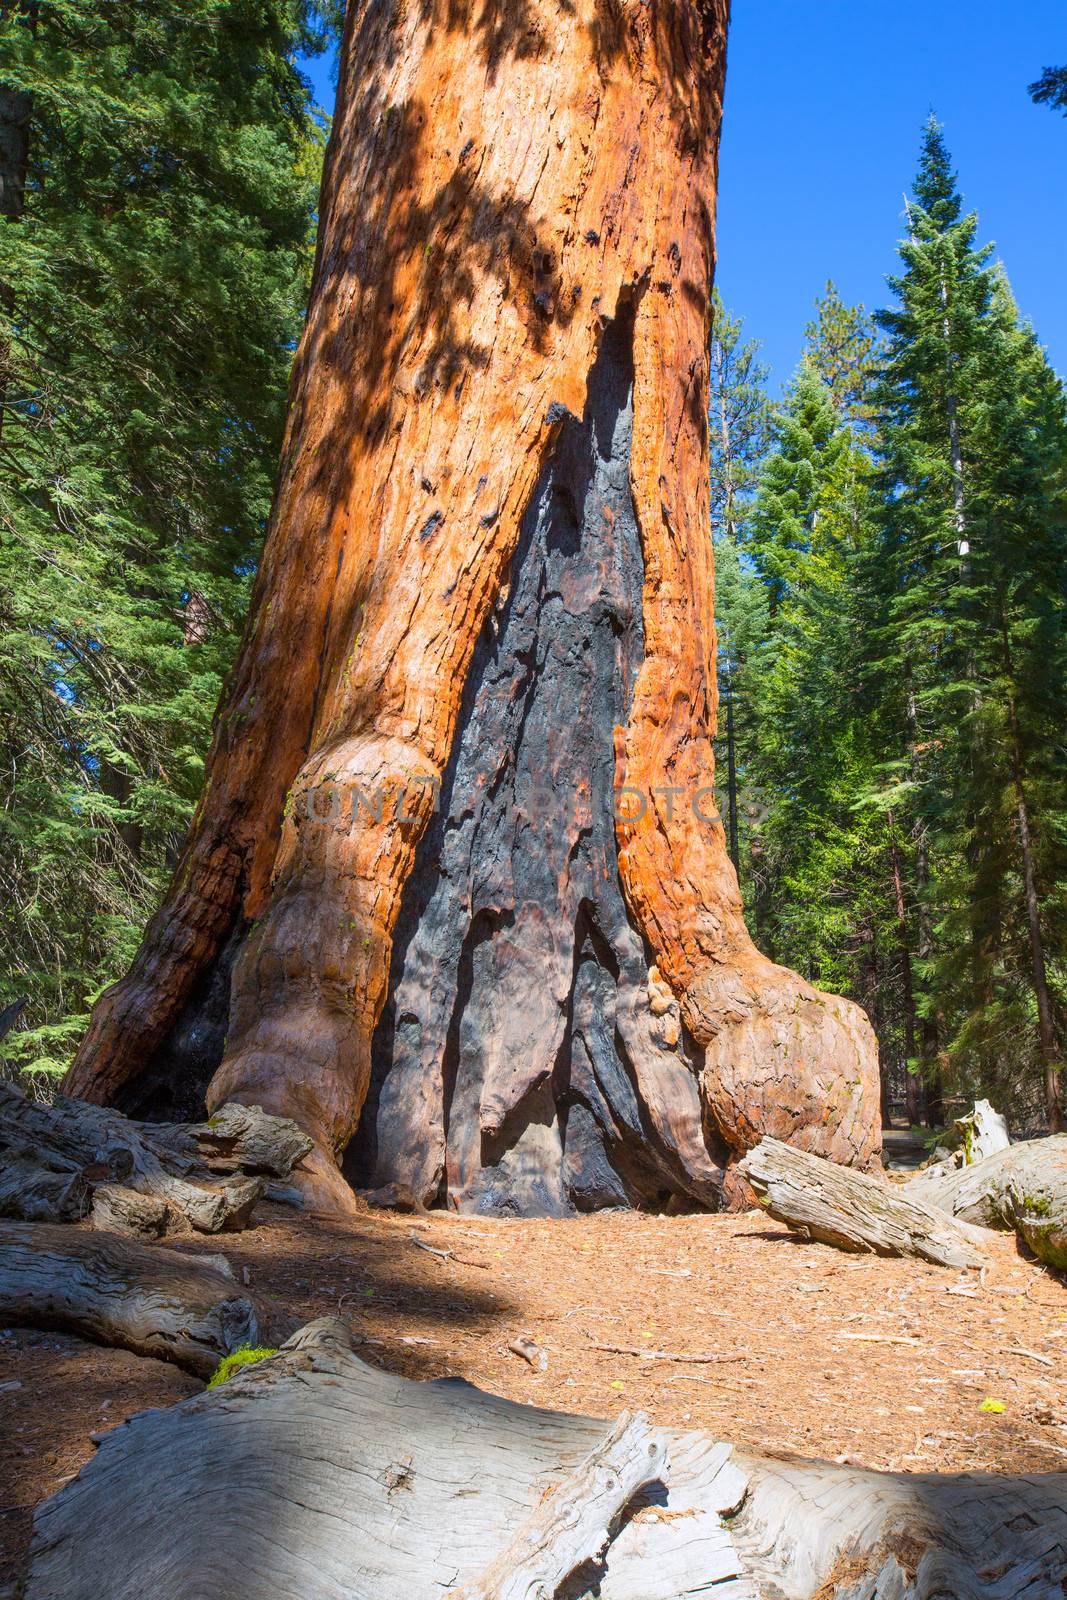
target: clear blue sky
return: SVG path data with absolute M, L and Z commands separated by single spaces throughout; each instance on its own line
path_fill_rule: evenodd
M 775 383 L 786 381 L 797 360 L 813 301 L 831 276 L 845 297 L 872 307 L 885 303 L 885 274 L 893 269 L 895 244 L 902 231 L 903 195 L 915 171 L 921 125 L 932 108 L 945 125 L 966 202 L 980 213 L 981 237 L 996 243 L 1020 303 L 1061 372 L 1067 373 L 1067 118 L 1032 104 L 1025 88 L 1046 65 L 1067 64 L 1067 0 L 734 0 L 723 140 L 719 214 L 719 287 L 729 307 L 746 318 L 747 332 L 761 340 Z M 332 106 L 331 63 L 306 63 L 322 104 Z
M 885 275 L 894 268 L 896 242 L 903 231 L 903 194 L 914 176 L 921 125 L 932 108 L 943 123 L 967 205 L 979 213 L 981 239 L 995 242 L 1020 304 L 1061 372 L 1067 373 L 1067 118 L 1031 102 L 1025 88 L 1045 66 L 1067 64 L 1067 0 L 734 0 L 723 135 L 719 211 L 719 288 L 725 300 L 762 342 L 776 381 L 786 380 L 797 360 L 812 301 L 830 276 L 847 299 L 875 306 L 885 303 Z

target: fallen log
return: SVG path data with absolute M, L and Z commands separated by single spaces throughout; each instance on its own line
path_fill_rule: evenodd
M 257 1314 L 252 1299 L 239 1286 L 224 1256 L 193 1256 L 163 1247 L 151 1247 L 125 1238 L 43 1224 L 0 1222 L 0 1322 L 70 1332 L 103 1344 L 170 1361 L 203 1378 L 209 1377 L 224 1356 L 241 1345 L 258 1342 Z
M 3 1122 L 0 1110 L 0 1216 L 14 1216 L 28 1222 L 73 1222 L 85 1215 L 90 1205 L 91 1189 L 80 1164 L 41 1142 L 23 1137 L 17 1129 Z
M 505 1549 L 474 1580 L 451 1592 L 450 1600 L 529 1600 L 529 1596 L 555 1596 L 563 1582 L 581 1565 L 598 1560 L 611 1538 L 611 1528 L 639 1490 L 665 1476 L 666 1452 L 664 1439 L 654 1433 L 646 1417 L 624 1414 L 580 1464 L 542 1499 Z
M 165 1150 L 191 1162 L 194 1168 L 204 1164 L 217 1174 L 237 1170 L 279 1178 L 287 1176 L 296 1164 L 312 1150 L 312 1141 L 297 1124 L 286 1118 L 270 1115 L 259 1107 L 227 1102 L 201 1124 L 151 1125 L 151 1140 L 156 1152 Z M 150 1125 L 141 1124 L 142 1133 Z
M 29 1099 L 13 1085 L 0 1082 L 0 1215 L 26 1221 L 67 1222 L 91 1212 L 97 1225 L 152 1237 L 184 1227 L 207 1233 L 244 1228 L 272 1178 L 283 1177 L 311 1150 L 311 1141 L 290 1120 L 268 1116 L 259 1108 L 227 1104 L 205 1124 L 188 1126 L 136 1123 L 119 1112 L 62 1096 L 47 1105 Z
M 118 1184 L 102 1184 L 93 1189 L 91 1217 L 94 1228 L 146 1238 L 162 1238 L 168 1230 L 169 1212 L 166 1202 L 152 1195 L 141 1194 L 134 1190 Z
M 891 1474 L 742 1452 L 701 1432 L 651 1429 L 639 1418 L 605 1434 L 605 1423 L 514 1404 L 452 1379 L 420 1384 L 370 1367 L 351 1354 L 343 1324 L 326 1318 L 300 1331 L 278 1355 L 177 1406 L 142 1414 L 102 1437 L 96 1457 L 36 1513 L 23 1600 L 184 1600 L 215 1593 L 235 1600 L 287 1594 L 308 1600 L 416 1600 L 555 1595 L 564 1600 L 691 1600 L 713 1593 L 721 1600 L 780 1594 L 795 1600 L 925 1600 L 936 1593 L 978 1600 L 1062 1600 L 1067 1557 L 1067 1473 L 1029 1476 Z
M 977 1162 L 954 1169 L 940 1166 L 918 1173 L 899 1191 L 912 1201 L 940 1211 L 964 1223 L 1017 1232 L 1039 1259 L 1056 1268 L 1067 1269 L 1067 1134 L 1013 1144 Z
M 746 1155 L 737 1167 L 770 1215 L 810 1237 L 849 1251 L 890 1256 L 913 1256 L 940 1265 L 958 1268 L 982 1266 L 981 1232 L 965 1222 L 948 1218 L 942 1211 L 883 1182 L 768 1137 Z

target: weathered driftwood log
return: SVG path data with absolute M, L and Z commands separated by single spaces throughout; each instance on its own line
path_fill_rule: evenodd
M 917 1174 L 900 1191 L 913 1201 L 942 1211 L 959 1220 L 991 1228 L 1016 1230 L 1039 1259 L 1054 1267 L 1067 1268 L 1067 1134 L 1015 1144 L 973 1164 L 954 1169 L 935 1167 Z
M 100 1225 L 154 1236 L 183 1226 L 210 1233 L 244 1227 L 267 1186 L 267 1175 L 284 1176 L 311 1148 L 311 1142 L 292 1122 L 267 1115 L 257 1107 L 225 1106 L 204 1126 L 182 1127 L 134 1122 L 115 1111 L 60 1096 L 50 1106 L 29 1099 L 12 1084 L 0 1083 L 0 1214 L 26 1221 L 68 1222 L 86 1214 L 92 1204 L 94 1220 Z
M 204 1378 L 211 1375 L 221 1358 L 240 1345 L 258 1341 L 257 1317 L 252 1299 L 238 1285 L 225 1257 L 193 1256 L 115 1236 L 43 1224 L 0 1222 L 0 1321 L 72 1332 L 93 1341 L 170 1361 Z
M 450 1600 L 528 1600 L 532 1596 L 554 1597 L 565 1580 L 582 1564 L 598 1560 L 610 1541 L 611 1529 L 639 1490 L 666 1477 L 666 1448 L 662 1436 L 657 1436 L 642 1413 L 633 1418 L 626 1412 L 579 1465 L 547 1493 L 502 1552 L 474 1580 L 451 1592 Z
M 771 1216 L 817 1240 L 851 1251 L 891 1256 L 915 1256 L 935 1264 L 953 1267 L 975 1267 L 983 1265 L 980 1231 L 876 1179 L 769 1138 L 762 1141 L 737 1166 Z
M 95 1459 L 36 1514 L 24 1600 L 184 1600 L 204 1594 L 251 1600 L 267 1595 L 317 1600 L 436 1600 L 463 1595 L 615 1600 L 750 1600 L 773 1593 L 794 1600 L 926 1600 L 933 1595 L 982 1600 L 1062 1600 L 1067 1558 L 1067 1474 L 1027 1477 L 898 1475 L 741 1453 L 703 1433 L 657 1430 L 634 1455 L 632 1427 L 605 1441 L 605 1423 L 509 1403 L 454 1380 L 420 1384 L 370 1368 L 350 1354 L 342 1324 L 320 1323 L 303 1330 L 276 1357 L 168 1410 L 145 1413 L 103 1437 Z M 530 1566 L 528 1536 L 566 1505 L 570 1507 L 546 1564 Z M 583 1476 L 592 1483 L 587 1496 L 575 1493 Z
M 981 1099 L 976 1101 L 972 1111 L 963 1117 L 956 1119 L 955 1126 L 962 1136 L 964 1143 L 964 1161 L 969 1164 L 980 1161 L 1001 1150 L 1008 1148 L 1011 1142 L 1005 1118 L 997 1112 L 988 1100 Z

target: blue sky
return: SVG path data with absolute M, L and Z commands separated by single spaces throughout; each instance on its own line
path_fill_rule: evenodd
M 903 230 L 903 195 L 915 172 L 921 126 L 932 108 L 944 125 L 966 203 L 980 214 L 980 238 L 995 241 L 1019 302 L 1060 371 L 1067 374 L 1067 118 L 1032 104 L 1025 89 L 1046 65 L 1067 64 L 1067 0 L 734 0 L 723 135 L 719 209 L 719 288 L 725 300 L 762 342 L 776 381 L 786 380 L 796 362 L 812 302 L 830 276 L 847 299 L 875 306 L 885 303 L 885 275 L 894 269 L 896 242 Z
M 1067 119 L 1031 102 L 1025 88 L 1045 66 L 1067 64 L 1067 0 L 734 0 L 723 138 L 719 212 L 719 287 L 729 307 L 745 317 L 747 332 L 761 340 L 775 383 L 786 381 L 797 360 L 813 300 L 831 276 L 845 297 L 872 307 L 885 303 L 885 275 L 894 268 L 896 242 L 902 230 L 903 195 L 914 173 L 921 125 L 932 108 L 944 124 L 967 204 L 980 213 L 980 238 L 995 241 L 1019 300 L 1059 370 L 1067 375 Z M 324 106 L 333 103 L 330 63 L 306 63 Z

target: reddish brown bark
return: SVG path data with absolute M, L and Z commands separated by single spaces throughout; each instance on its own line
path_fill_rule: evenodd
M 704 1198 L 719 1182 L 718 1158 L 773 1133 L 847 1161 L 870 1162 L 879 1147 L 876 1048 L 863 1014 L 763 959 L 748 940 L 721 822 L 710 822 L 715 680 L 707 463 L 708 323 L 727 0 L 576 0 L 576 4 L 371 3 L 351 9 L 324 187 L 316 284 L 296 367 L 280 483 L 243 648 L 212 748 L 207 786 L 180 868 L 130 973 L 102 999 L 66 1087 L 94 1099 L 128 1098 L 147 1070 L 166 1077 L 168 1054 L 235 954 L 225 1051 L 208 1099 L 253 1101 L 296 1118 L 318 1141 L 321 1194 L 344 1197 L 334 1161 L 355 1130 L 371 1078 L 372 1040 L 389 990 L 394 931 L 411 871 L 433 880 L 432 840 L 456 838 L 465 782 L 467 813 L 520 768 L 518 749 L 490 752 L 494 729 L 522 741 L 508 698 L 535 691 L 505 657 L 513 630 L 527 625 L 538 670 L 580 687 L 535 716 L 551 796 L 567 791 L 576 821 L 545 824 L 545 855 L 559 892 L 526 892 L 522 817 L 492 858 L 508 881 L 488 901 L 460 885 L 460 912 L 487 916 L 466 982 L 484 1001 L 469 1139 L 454 1126 L 471 1049 L 423 1038 L 401 1106 L 411 1139 L 441 1146 L 419 1169 L 424 1188 L 443 1183 L 456 1204 L 475 1203 L 488 1141 L 511 1140 L 517 1106 L 543 1096 L 535 1121 L 558 1156 L 574 1092 L 558 1055 L 579 1020 L 572 970 L 594 945 L 627 1046 L 636 1120 L 609 1129 L 610 1147 L 648 1143 L 663 1185 Z M 597 745 L 614 694 L 614 781 L 643 813 L 603 842 L 580 756 Z M 606 638 L 607 700 L 580 647 Z M 611 928 L 589 903 L 621 886 L 626 908 Z M 649 1198 L 651 1179 L 634 1171 L 623 1179 L 631 1198 Z M 456 814 L 429 827 L 437 784 Z M 635 571 L 627 525 L 636 528 L 637 612 L 625 593 Z M 391 784 L 402 794 L 402 816 L 375 799 Z

